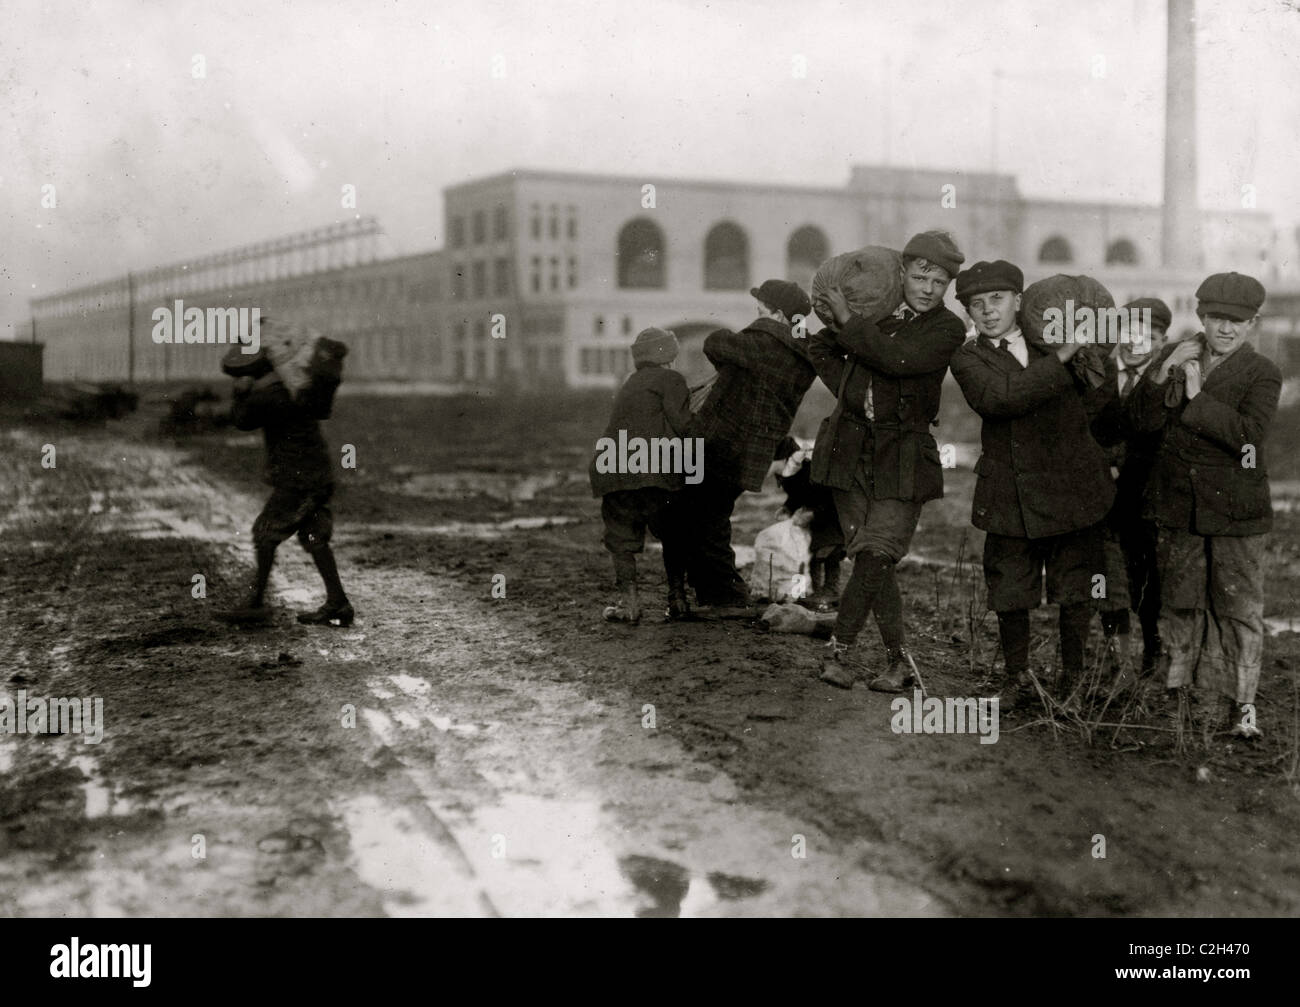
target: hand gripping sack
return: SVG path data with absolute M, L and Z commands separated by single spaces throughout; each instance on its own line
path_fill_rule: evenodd
M 826 300 L 827 289 L 837 286 L 842 290 L 853 312 L 873 322 L 890 315 L 903 300 L 900 252 L 881 246 L 867 246 L 856 251 L 835 256 L 820 265 L 811 283 L 811 300 L 817 315 L 825 325 L 834 325 L 834 320 Z
M 1026 339 L 1049 345 L 1060 345 L 1061 338 L 1052 343 L 1043 338 L 1047 323 L 1046 312 L 1055 308 L 1061 320 L 1085 307 L 1094 317 L 1093 338 L 1097 338 L 1103 311 L 1116 307 L 1114 298 L 1100 282 L 1086 275 L 1057 274 L 1031 284 L 1024 292 L 1018 320 Z M 1093 388 L 1104 383 L 1105 360 L 1113 350 L 1113 343 L 1084 344 L 1069 363 L 1070 368 Z

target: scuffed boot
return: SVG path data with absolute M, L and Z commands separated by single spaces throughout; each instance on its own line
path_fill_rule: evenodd
M 919 674 L 910 653 L 901 648 L 888 654 L 889 663 L 886 671 L 872 679 L 868 684 L 868 688 L 874 691 L 893 693 L 901 693 L 906 686 L 919 683 Z
M 345 628 L 350 626 L 354 620 L 354 610 L 350 603 L 345 599 L 340 602 L 327 602 L 318 609 L 312 612 L 301 613 L 296 617 L 299 623 L 307 625 L 337 625 Z
M 852 662 L 850 657 L 851 645 L 839 642 L 833 635 L 827 644 L 821 663 L 820 681 L 844 689 L 851 689 L 858 676 L 857 662 Z
M 615 605 L 607 606 L 603 611 L 603 618 L 607 621 L 634 624 L 640 622 L 641 614 L 636 584 L 624 586 L 620 589 L 619 598 Z
M 691 618 L 691 611 L 687 595 L 684 577 L 669 582 L 667 607 L 665 615 L 670 621 L 685 620 Z

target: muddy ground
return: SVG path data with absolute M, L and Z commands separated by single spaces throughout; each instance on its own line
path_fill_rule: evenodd
M 252 566 L 248 532 L 262 499 L 260 438 L 231 431 L 161 439 L 157 394 L 134 417 L 96 429 L 11 420 L 0 434 L 0 692 L 104 699 L 104 740 L 0 733 L 0 915 L 1242 915 L 1299 913 L 1296 632 L 1300 518 L 1283 509 L 1271 542 L 1267 615 L 1274 619 L 1259 696 L 1260 742 L 1158 730 L 1097 728 L 1035 710 L 1002 716 L 998 743 L 982 746 L 975 735 L 897 735 L 890 730 L 890 696 L 826 688 L 816 680 L 819 641 L 765 633 L 746 621 L 614 626 L 600 620 L 612 580 L 584 472 L 608 399 L 342 397 L 325 432 L 333 446 L 354 445 L 358 467 L 338 470 L 336 552 L 359 618 L 349 630 L 300 627 L 292 617 L 322 597 L 314 569 L 292 542 L 282 548 L 273 584 L 277 614 L 272 628 L 232 631 L 213 622 L 212 610 L 235 602 Z M 914 653 L 934 696 L 976 696 L 996 657 L 995 618 L 980 611 L 979 536 L 969 528 L 969 466 L 948 473 L 948 498 L 926 506 L 914 554 L 899 568 Z M 741 499 L 736 542 L 750 542 L 782 499 L 772 492 Z M 1049 675 L 1056 642 L 1044 613 L 1035 622 L 1034 664 Z M 1156 712 L 1134 707 L 1099 719 L 1168 728 Z M 664 580 L 653 550 L 642 563 L 644 591 L 658 599 Z M 969 439 L 971 427 L 957 416 L 945 436 Z M 1296 474 L 1279 461 L 1279 499 Z M 41 467 L 45 444 L 56 447 L 55 468 Z

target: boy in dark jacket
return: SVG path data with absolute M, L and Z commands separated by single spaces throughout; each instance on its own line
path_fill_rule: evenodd
M 699 605 L 723 608 L 748 604 L 748 591 L 736 568 L 731 543 L 731 516 L 737 499 L 743 491 L 760 491 L 779 441 L 789 433 L 797 409 L 816 376 L 803 339 L 795 339 L 791 325 L 811 312 L 809 297 L 797 283 L 770 278 L 750 291 L 757 301 L 759 317 L 739 333 L 719 329 L 705 338 L 704 353 L 717 370 L 717 379 L 691 425 L 691 434 L 703 438 L 708 462 L 702 483 L 687 487 L 680 502 L 684 522 L 679 529 L 690 564 L 689 575 Z
M 874 614 L 888 661 L 885 671 L 866 677 L 868 689 L 897 693 L 917 677 L 916 665 L 907 650 L 902 602 L 894 569 L 907 553 L 924 503 L 943 496 L 943 477 L 937 444 L 928 430 L 938 415 L 944 377 L 952 357 L 965 339 L 964 324 L 943 305 L 945 292 L 965 259 L 948 233 L 933 230 L 915 235 L 904 248 L 902 259 L 903 302 L 891 316 L 875 322 L 854 314 L 839 289 L 828 291 L 828 308 L 836 324 L 810 336 L 810 353 L 824 383 L 838 394 L 837 408 L 825 424 L 814 451 L 813 479 L 831 487 L 853 570 L 841 598 L 835 630 L 822 663 L 821 680 L 836 687 L 851 688 L 863 669 L 854 647 L 869 615 Z
M 997 613 L 1006 671 L 1001 690 L 1004 706 L 1013 706 L 1028 685 L 1029 611 L 1041 604 L 1045 569 L 1048 604 L 1059 604 L 1061 674 L 1057 689 L 1064 702 L 1073 704 L 1072 688 L 1082 675 L 1086 641 L 1091 619 L 1093 577 L 1105 571 L 1100 524 L 1116 495 L 1104 454 L 1090 433 L 1083 388 L 1065 365 L 1082 346 L 1075 341 L 1055 347 L 1024 339 L 1018 318 L 1023 290 L 1023 273 L 1008 261 L 977 262 L 957 277 L 957 296 L 976 325 L 979 336 L 963 345 L 952 357 L 951 369 L 969 404 L 983 419 L 971 523 L 986 532 L 983 560 L 989 607 Z
M 333 517 L 328 503 L 333 493 L 333 475 L 328 449 L 308 402 L 295 401 L 264 356 L 239 362 L 250 372 L 236 379 L 232 397 L 232 421 L 241 430 L 263 429 L 267 458 L 267 474 L 273 492 L 251 529 L 257 560 L 256 577 L 243 607 L 221 614 L 222 620 L 234 623 L 265 623 L 270 619 L 263 598 L 278 545 L 296 533 L 300 544 L 311 556 L 325 584 L 327 596 L 320 610 L 298 615 L 299 623 L 350 626 L 355 613 L 344 591 L 330 544 Z
M 1158 628 L 1160 590 L 1156 556 L 1156 524 L 1142 516 L 1144 492 L 1164 431 L 1138 432 L 1129 419 L 1128 406 L 1132 393 L 1164 347 L 1172 315 L 1166 303 L 1156 298 L 1141 298 L 1124 305 L 1126 316 L 1129 310 L 1150 311 L 1150 328 L 1142 321 L 1140 331 L 1128 333 L 1130 342 L 1121 342 L 1114 354 L 1106 360 L 1104 383 L 1092 393 L 1094 417 L 1090 427 L 1095 438 L 1105 450 L 1117 493 L 1106 523 L 1105 537 L 1107 592 L 1100 606 L 1103 632 L 1120 676 L 1117 685 L 1133 680 L 1124 673 L 1129 664 L 1131 627 L 1130 610 L 1138 615 L 1143 637 L 1142 673 L 1152 670 L 1160 652 Z
M 589 469 L 593 495 L 603 498 L 604 543 L 612 557 L 619 599 L 615 605 L 604 608 L 605 620 L 637 623 L 641 615 L 636 579 L 636 554 L 643 551 L 647 527 L 662 543 L 668 586 L 668 612 L 670 619 L 686 616 L 685 573 L 677 538 L 666 531 L 671 500 L 683 486 L 685 469 L 702 467 L 702 455 L 682 437 L 690 421 L 689 390 L 685 377 L 668 367 L 678 354 L 678 343 L 673 332 L 651 327 L 640 333 L 630 349 L 636 370 L 628 376 L 615 399 L 612 415 Z M 673 460 L 673 451 L 664 449 L 665 442 L 674 440 L 678 444 L 677 464 L 662 464 Z M 628 464 L 635 457 L 638 439 L 644 442 L 643 462 Z M 624 459 L 617 456 L 618 445 L 632 445 L 633 449 Z
M 1252 708 L 1262 663 L 1265 535 L 1272 527 L 1271 493 L 1262 450 L 1278 406 L 1282 383 L 1279 368 L 1245 341 L 1255 329 L 1266 291 L 1256 279 L 1233 272 L 1209 276 L 1196 291 L 1204 332 L 1166 347 L 1130 398 L 1129 413 L 1137 430 L 1164 433 L 1147 488 L 1144 515 L 1157 523 L 1162 603 L 1160 626 L 1169 689 L 1193 687 L 1220 697 L 1232 716 L 1243 715 L 1233 731 L 1250 738 L 1259 734 Z

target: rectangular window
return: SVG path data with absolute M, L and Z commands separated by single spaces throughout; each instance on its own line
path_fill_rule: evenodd
M 481 379 L 486 377 L 487 371 L 487 362 L 486 351 L 481 348 L 474 351 L 475 369 L 475 376 Z
M 549 277 L 550 283 L 550 290 L 555 291 L 559 289 L 560 276 L 559 275 L 559 261 L 558 257 L 551 257 L 550 262 L 550 273 Z
M 499 379 L 503 377 L 507 370 L 507 363 L 506 348 L 503 344 L 498 344 L 495 356 L 495 376 Z
M 464 300 L 466 291 L 464 264 L 457 263 L 452 266 L 452 300 Z
M 577 236 L 576 208 L 571 206 L 568 208 L 567 231 L 567 237 L 571 240 L 575 240 Z
M 531 213 L 530 230 L 531 237 L 535 240 L 540 240 L 541 236 L 541 221 L 540 210 L 537 204 L 533 204 Z
M 476 343 L 480 343 L 486 338 L 486 329 L 485 322 L 481 321 L 474 322 L 474 339 Z
M 559 226 L 558 211 L 556 206 L 552 205 L 550 208 L 549 219 L 549 235 L 551 239 L 559 239 Z
M 484 243 L 486 239 L 486 214 L 483 210 L 478 210 L 473 213 L 472 220 L 472 227 L 473 241 L 476 245 Z
M 630 335 L 632 331 L 632 319 L 628 316 L 624 316 L 622 320 L 622 333 L 625 335 Z
M 465 242 L 465 222 L 463 216 L 457 215 L 451 219 L 451 247 L 456 248 L 464 247 Z
M 577 270 L 577 259 L 574 257 L 569 257 L 568 262 L 568 288 L 575 289 L 578 283 Z
M 479 298 L 486 296 L 487 290 L 487 275 L 486 262 L 483 260 L 476 260 L 473 264 L 473 271 L 472 275 L 473 283 L 473 291 L 474 297 Z
M 506 207 L 502 205 L 498 205 L 494 210 L 493 223 L 493 235 L 495 240 L 504 240 L 508 238 L 508 220 Z
M 541 258 L 534 256 L 532 259 L 531 284 L 531 288 L 534 293 L 541 292 Z
M 591 373 L 591 368 L 590 357 L 591 351 L 586 348 L 580 349 L 580 364 L 579 369 L 581 374 L 587 374 Z
M 494 264 L 494 295 L 508 295 L 510 291 L 510 260 L 503 258 L 497 258 Z
M 602 315 L 596 315 L 593 322 L 593 333 L 597 336 L 603 335 L 604 331 L 604 319 Z

